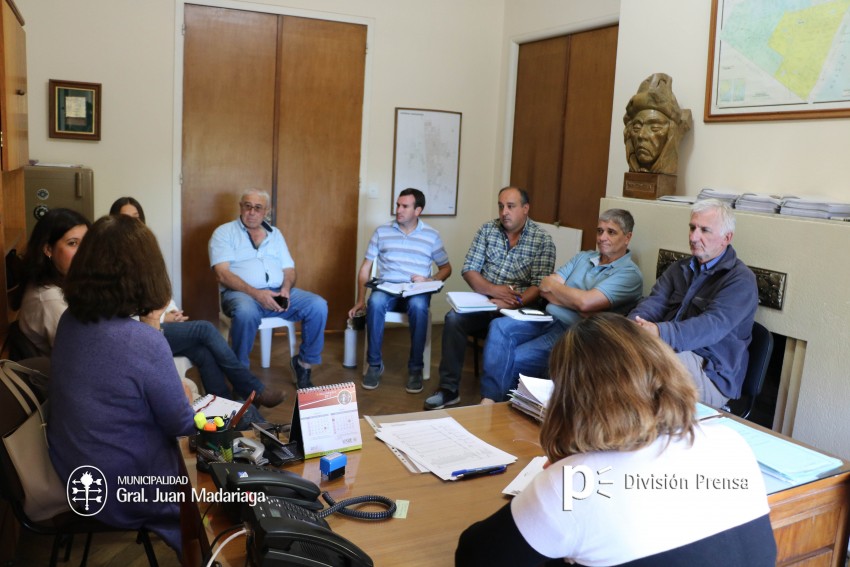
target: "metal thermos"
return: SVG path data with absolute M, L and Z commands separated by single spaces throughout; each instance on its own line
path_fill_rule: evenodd
M 353 321 L 349 318 L 344 334 L 344 348 L 343 367 L 352 369 L 357 367 L 357 338 L 358 332 L 354 328 Z

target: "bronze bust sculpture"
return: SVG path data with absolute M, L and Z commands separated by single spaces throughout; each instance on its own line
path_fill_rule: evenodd
M 655 73 L 642 82 L 637 92 L 630 100 L 626 107 L 624 137 L 627 158 L 630 172 L 662 173 L 676 175 L 678 167 L 678 146 L 682 137 L 692 126 L 693 121 L 691 111 L 680 107 L 676 98 L 672 91 L 672 77 L 663 73 Z

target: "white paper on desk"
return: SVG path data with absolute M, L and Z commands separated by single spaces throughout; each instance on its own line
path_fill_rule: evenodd
M 443 480 L 453 480 L 451 473 L 458 470 L 505 465 L 515 462 L 516 457 L 484 442 L 470 433 L 451 417 L 441 419 L 396 423 L 390 428 L 383 426 L 376 436 L 386 443 L 402 451 L 417 462 L 423 465 Z
M 501 493 L 511 496 L 516 496 L 529 485 L 536 475 L 543 471 L 543 468 L 548 459 L 544 456 L 533 457 L 533 459 Z

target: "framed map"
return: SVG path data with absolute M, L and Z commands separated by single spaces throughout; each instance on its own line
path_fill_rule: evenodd
M 457 210 L 461 130 L 461 113 L 455 112 L 402 108 L 396 108 L 392 199 L 390 205 L 391 214 L 395 213 L 395 204 L 400 192 L 409 187 L 421 190 L 426 198 L 426 206 L 421 216 L 456 216 Z
M 850 0 L 712 0 L 712 9 L 704 118 L 706 122 L 850 117 Z

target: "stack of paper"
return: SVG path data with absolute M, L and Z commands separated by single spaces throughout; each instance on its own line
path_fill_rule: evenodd
M 656 198 L 659 201 L 674 203 L 687 204 L 689 205 L 692 204 L 696 201 L 696 197 L 692 196 L 682 196 L 670 195 L 667 195 Z
M 453 310 L 459 313 L 466 313 L 488 311 L 495 311 L 497 307 L 487 296 L 474 292 L 448 292 L 446 295 L 449 304 Z
M 444 418 L 382 423 L 375 435 L 380 439 L 392 447 L 402 452 L 422 469 L 430 471 L 443 480 L 457 480 L 460 476 L 451 473 L 506 465 L 516 462 L 516 457 L 484 442 L 470 433 L 451 417 Z
M 429 293 L 433 293 L 440 290 L 444 284 L 442 281 L 425 281 L 421 282 L 410 282 L 398 283 L 384 282 L 377 285 L 376 288 L 392 295 L 396 295 L 404 297 L 408 297 L 414 295 Z
M 735 202 L 735 208 L 740 210 L 769 213 L 778 213 L 782 202 L 782 198 L 778 196 L 773 195 L 750 193 L 745 193 Z
M 802 197 L 788 196 L 784 198 L 779 214 L 812 218 L 833 219 L 840 219 L 838 220 L 850 219 L 850 203 L 846 203 L 834 201 L 825 198 L 815 197 Z
M 820 474 L 838 467 L 842 464 L 840 460 L 807 448 L 776 436 L 741 423 L 735 420 L 724 418 L 722 423 L 736 431 L 745 439 L 753 451 L 762 471 L 767 474 L 793 484 L 816 479 Z
M 731 206 L 734 206 L 735 201 L 740 197 L 740 193 L 734 191 L 729 189 L 721 189 L 703 188 L 699 193 L 696 200 L 703 200 L 713 198 L 725 202 Z
M 519 309 L 515 310 L 509 309 L 501 309 L 500 312 L 504 315 L 517 320 L 537 322 L 553 322 L 553 317 L 545 313 L 540 314 L 530 313 L 523 313 L 523 310 Z
M 520 374 L 519 381 L 517 388 L 511 391 L 509 395 L 511 400 L 512 407 L 542 422 L 545 416 L 545 410 L 554 389 L 554 385 L 553 380 L 529 377 Z

